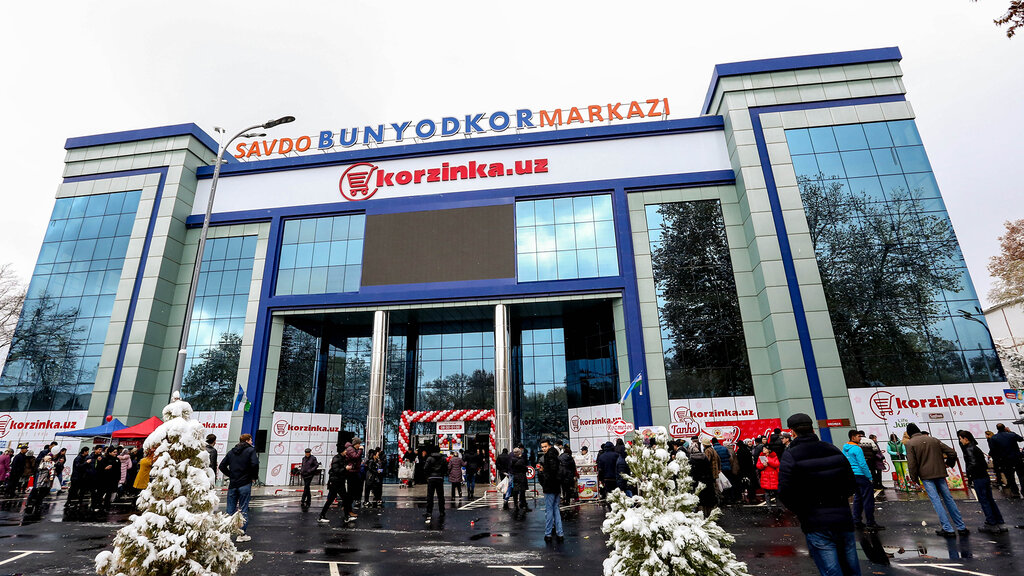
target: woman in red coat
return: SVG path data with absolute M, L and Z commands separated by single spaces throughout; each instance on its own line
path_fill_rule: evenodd
M 780 464 L 779 459 L 776 453 L 767 449 L 758 457 L 757 469 L 761 471 L 761 477 L 760 481 L 762 489 L 766 492 L 766 504 L 769 506 L 775 506 L 775 494 L 779 487 L 779 468 Z

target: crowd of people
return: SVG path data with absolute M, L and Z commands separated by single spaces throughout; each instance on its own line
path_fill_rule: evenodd
M 0 489 L 8 499 L 27 495 L 27 503 L 30 509 L 37 509 L 47 497 L 68 485 L 68 505 L 78 511 L 105 512 L 115 500 L 132 500 L 148 483 L 148 472 L 151 461 L 136 447 L 98 445 L 91 448 L 83 447 L 68 466 L 67 448 L 57 449 L 58 443 L 53 441 L 35 454 L 24 444 L 19 445 L 17 453 L 9 448 L 0 457 Z
M 880 487 L 887 453 L 896 489 L 925 491 L 940 522 L 936 534 L 951 538 L 970 532 L 946 483 L 948 471 L 963 455 L 962 467 L 986 518 L 981 532 L 998 533 L 1007 531 L 992 490 L 1004 485 L 1012 497 L 1021 497 L 1017 479 L 1024 485 L 1024 456 L 1018 446 L 1024 439 L 1001 424 L 986 436 L 988 455 L 971 432 L 962 430 L 957 433 L 960 453 L 911 422 L 902 438 L 892 434 L 883 450 L 875 436 L 851 429 L 842 448 L 816 438 L 810 416 L 798 413 L 788 419 L 786 433 L 778 428 L 768 435 L 727 444 L 707 435 L 669 442 L 671 455 L 686 454 L 704 515 L 721 506 L 762 504 L 774 510 L 780 502 L 798 516 L 810 553 L 822 574 L 858 574 L 854 532 L 884 530 L 874 517 L 876 492 Z M 45 498 L 68 483 L 68 508 L 103 513 L 119 500 L 131 501 L 148 486 L 154 451 L 122 446 L 83 447 L 67 469 L 67 449 L 53 442 L 34 455 L 25 444 L 0 454 L 0 491 L 9 498 L 27 495 L 28 506 L 38 508 Z M 632 496 L 625 441 L 605 442 L 593 456 L 585 445 L 576 453 L 563 441 L 543 439 L 534 454 L 521 444 L 496 456 L 499 494 L 518 520 L 531 511 L 527 497 L 533 468 L 544 499 L 546 541 L 564 539 L 561 505 L 579 500 L 577 481 L 582 471 L 595 472 L 602 501 L 615 489 Z M 442 521 L 445 515 L 445 485 L 448 481 L 451 501 L 476 498 L 476 481 L 487 481 L 490 469 L 486 450 L 441 452 L 438 448 L 405 453 L 397 472 L 403 486 L 427 485 L 425 523 L 433 523 L 435 506 Z M 344 521 L 354 521 L 362 510 L 382 507 L 382 488 L 392 462 L 379 447 L 365 452 L 360 438 L 353 438 L 333 457 L 326 471 L 328 492 L 317 521 L 327 524 L 330 509 L 339 498 Z M 251 436 L 245 433 L 221 460 L 215 447 L 216 435 L 206 437 L 210 467 L 227 481 L 227 513 L 241 512 L 243 520 L 240 543 L 250 539 L 246 534 L 251 487 L 258 477 L 260 463 Z M 312 506 L 311 483 L 321 472 L 322 465 L 308 448 L 294 473 L 303 480 L 302 511 Z M 995 482 L 990 474 L 989 461 L 994 466 Z

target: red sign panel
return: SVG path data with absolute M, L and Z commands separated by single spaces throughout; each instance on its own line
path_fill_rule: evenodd
M 847 427 L 851 424 L 849 419 L 823 419 L 818 421 L 819 427 L 830 428 Z
M 678 438 L 689 438 L 693 436 L 706 436 L 718 438 L 722 443 L 732 443 L 738 440 L 754 439 L 758 436 L 769 436 L 775 428 L 781 428 L 781 419 L 775 418 L 773 419 L 741 420 L 728 420 L 707 422 L 701 427 L 694 421 L 683 423 L 673 423 L 670 428 L 671 435 Z

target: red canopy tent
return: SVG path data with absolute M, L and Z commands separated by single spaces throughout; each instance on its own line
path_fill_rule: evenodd
M 156 428 L 160 426 L 163 422 L 159 417 L 154 416 L 139 424 L 119 430 L 113 433 L 112 437 L 119 439 L 136 439 L 148 437 Z

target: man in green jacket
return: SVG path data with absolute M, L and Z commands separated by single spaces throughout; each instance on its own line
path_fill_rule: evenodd
M 936 530 L 936 534 L 946 537 L 955 537 L 958 532 L 963 536 L 969 532 L 951 495 L 946 480 L 947 470 L 950 460 L 954 465 L 958 458 L 954 449 L 928 434 L 924 434 L 916 424 L 910 423 L 907 427 L 907 434 L 911 437 L 905 442 L 910 479 L 922 484 L 939 518 L 941 529 Z M 952 531 L 955 523 L 957 532 Z

